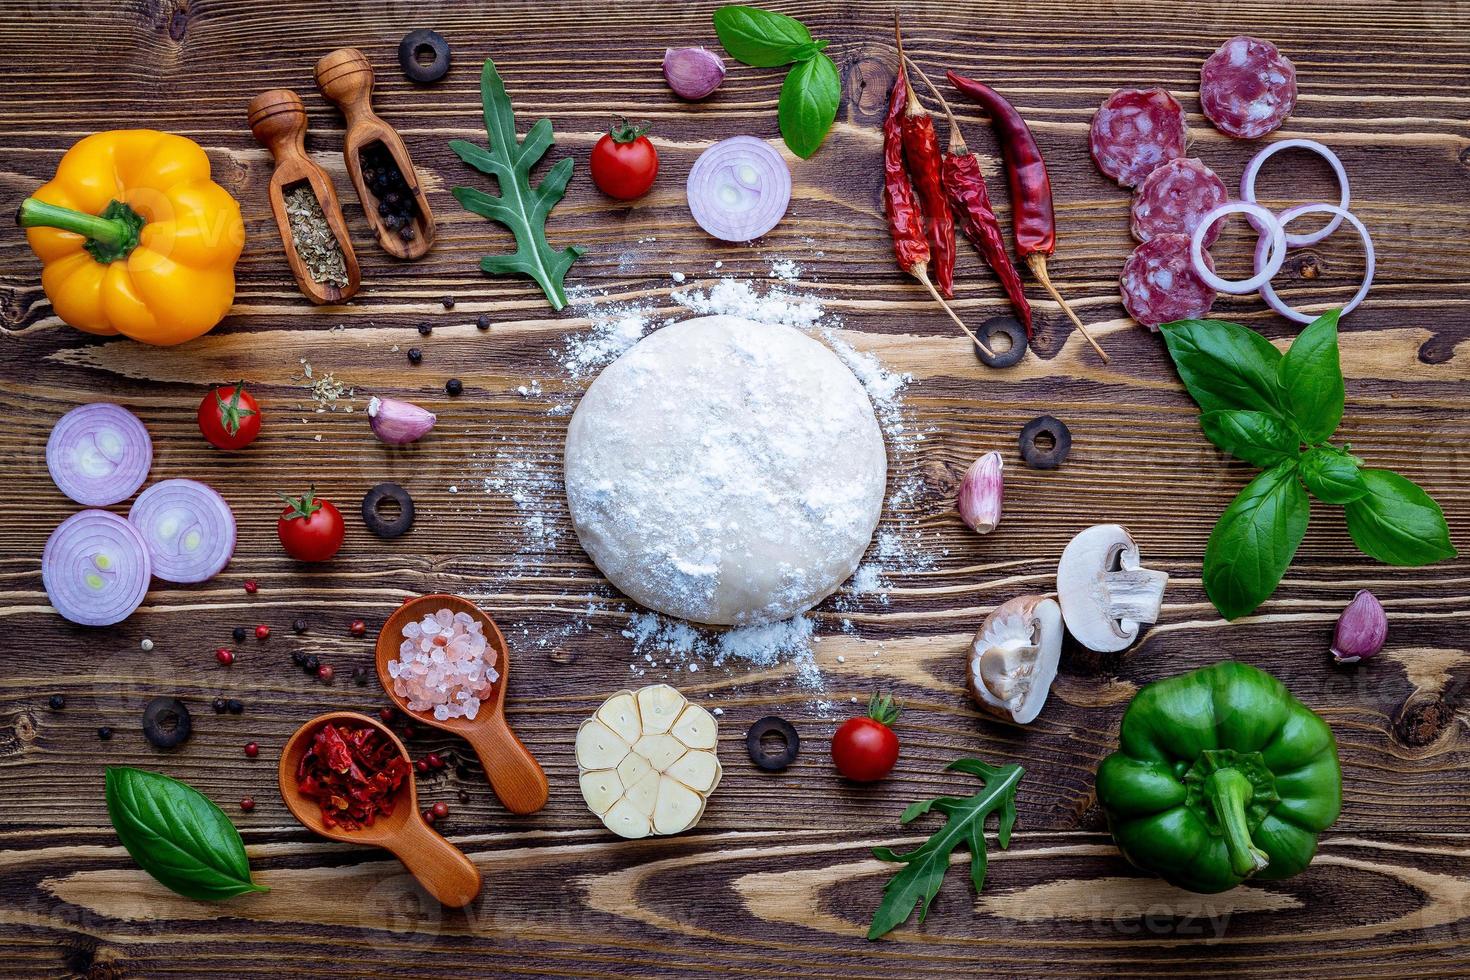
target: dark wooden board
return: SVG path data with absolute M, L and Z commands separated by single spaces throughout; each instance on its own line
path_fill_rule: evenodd
M 1009 374 L 986 372 L 917 288 L 894 269 L 879 206 L 877 129 L 894 67 L 890 7 L 834 2 L 777 3 L 830 41 L 846 87 L 836 129 L 813 160 L 799 164 L 789 217 L 757 247 L 719 246 L 687 220 L 682 179 L 704 145 L 739 132 L 773 138 L 780 72 L 732 66 L 724 88 L 699 106 L 673 101 L 657 69 L 665 47 L 714 41 L 709 4 L 230 2 L 10 2 L 0 2 L 10 70 L 0 77 L 0 205 L 13 208 L 83 134 L 134 125 L 183 132 L 207 148 L 219 181 L 242 202 L 248 233 L 234 313 L 205 339 L 171 350 L 90 338 L 58 323 L 39 285 L 39 265 L 16 232 L 0 237 L 0 624 L 0 975 L 226 974 L 892 977 L 1056 974 L 1452 976 L 1470 974 L 1470 799 L 1463 688 L 1470 677 L 1470 561 L 1394 570 L 1357 555 L 1337 514 L 1322 506 L 1278 595 L 1247 621 L 1221 622 L 1199 586 L 1200 555 L 1215 517 L 1250 474 L 1206 444 L 1159 341 L 1123 314 L 1114 282 L 1129 243 L 1126 196 L 1089 163 L 1085 135 L 1092 108 L 1117 86 L 1165 84 L 1190 110 L 1194 150 L 1232 183 L 1256 146 L 1223 138 L 1198 115 L 1197 65 L 1223 39 L 1243 31 L 1272 39 L 1298 64 L 1303 98 L 1281 134 L 1322 139 L 1340 152 L 1379 250 L 1378 287 L 1342 328 L 1349 403 L 1343 434 L 1364 457 L 1421 481 L 1444 506 L 1458 547 L 1470 547 L 1470 373 L 1463 348 L 1470 337 L 1469 7 L 1459 2 L 1332 4 L 1103 2 L 923 3 L 904 6 L 909 53 L 932 72 L 948 66 L 989 80 L 1023 108 L 1049 160 L 1061 227 L 1053 274 L 1115 358 L 1103 368 L 1051 304 L 1038 301 L 1039 355 Z M 629 615 L 577 547 L 555 482 L 565 417 L 547 413 L 582 388 L 556 362 L 586 309 L 554 316 L 528 282 L 482 276 L 478 256 L 505 248 L 509 235 L 457 207 L 448 187 L 477 180 L 446 147 L 451 137 L 481 139 L 476 66 L 496 57 L 523 124 L 547 115 L 579 171 L 551 223 L 553 242 L 588 247 L 569 282 L 669 310 L 673 271 L 702 287 L 719 275 L 766 279 L 774 259 L 795 259 L 804 291 L 844 318 L 846 340 L 912 376 L 905 410 L 927 439 L 895 461 L 894 486 L 919 479 L 926 490 L 884 519 L 923 529 L 933 566 L 895 575 L 888 602 L 850 594 L 819 606 L 825 709 L 783 669 L 650 672 L 720 706 L 725 779 L 697 831 L 679 838 L 623 843 L 602 831 L 580 801 L 571 744 L 577 721 L 632 678 Z M 322 710 L 379 707 L 381 693 L 340 679 L 370 659 L 370 635 L 403 597 L 432 589 L 473 595 L 518 642 L 509 716 L 551 777 L 551 805 L 531 818 L 509 818 L 474 765 L 424 782 L 420 795 L 454 807 L 447 831 L 486 872 L 483 897 L 463 913 L 433 906 L 386 855 L 312 839 L 289 818 L 274 789 L 274 756 L 296 725 Z M 1346 804 L 1311 870 L 1293 881 L 1195 897 L 1140 875 L 1116 855 L 1095 807 L 1091 779 L 1137 686 L 1228 655 L 1271 669 L 1334 726 L 1342 749 Z M 74 508 L 49 482 L 42 454 L 50 424 L 74 403 L 115 399 L 141 415 L 156 442 L 153 478 L 198 477 L 222 489 L 240 518 L 240 546 L 227 572 L 204 587 L 155 587 L 140 612 L 111 630 L 71 628 L 48 609 L 38 559 L 48 532 Z M 962 650 L 987 610 L 1015 593 L 1048 588 L 1057 554 L 1075 531 L 1104 519 L 1126 523 L 1170 581 L 1163 621 L 1127 654 L 1097 658 L 1069 648 L 1050 705 L 1026 731 L 982 720 L 962 691 Z M 873 843 L 919 840 L 896 821 L 911 800 L 964 787 L 939 771 L 961 754 L 1025 764 L 1019 829 L 978 899 L 957 867 L 926 922 L 873 945 L 861 939 L 888 868 L 868 856 Z M 134 867 L 109 827 L 100 789 L 105 763 L 151 766 L 193 783 L 232 813 L 270 894 L 210 907 L 175 898 Z M 345 193 L 365 288 L 347 308 L 311 309 L 294 289 L 265 201 L 270 159 L 245 127 L 245 104 L 270 87 L 295 88 L 312 116 L 308 148 Z M 374 246 L 344 177 L 341 118 L 310 83 L 315 59 L 341 45 L 358 45 L 378 67 L 377 109 L 410 143 L 440 222 L 440 241 L 422 263 L 394 263 Z M 1068 465 L 1053 474 L 1009 466 L 1004 528 L 981 540 L 946 512 L 954 473 L 1044 411 L 1066 419 L 1076 439 Z M 838 781 L 824 759 L 836 720 L 877 685 L 905 700 L 902 764 L 886 783 L 860 788 Z M 441 414 L 434 437 L 408 452 L 385 452 L 358 414 L 314 414 L 298 379 L 302 357 L 364 390 L 408 396 Z M 584 174 L 589 147 L 614 113 L 652 120 L 664 172 L 648 199 L 620 206 L 598 195 Z M 315 485 L 349 512 L 348 546 L 331 566 L 304 569 L 279 554 L 273 492 Z M 192 420 L 205 384 L 240 378 L 259 391 L 270 418 L 259 444 L 234 457 L 209 450 Z M 523 509 L 479 485 L 505 445 L 538 460 L 555 547 L 527 562 Z M 1366 667 L 1334 669 L 1326 652 L 1335 615 L 1360 586 L 1381 596 L 1392 618 L 1389 651 Z M 1306 304 L 1348 295 L 1361 265 L 1357 244 L 1343 234 L 1292 257 L 1288 296 Z M 746 725 L 769 712 L 791 717 L 806 738 L 803 759 L 783 776 L 760 775 L 743 760 Z M 380 543 L 352 516 L 362 492 L 385 478 L 410 487 L 421 517 L 409 537 Z M 163 757 L 136 732 L 141 702 L 162 692 L 193 702 L 199 731 L 184 750 Z M 398 37 L 426 25 L 455 44 L 452 74 L 428 89 L 406 83 L 393 63 Z M 958 308 L 975 323 L 1005 308 L 992 276 L 962 247 Z M 1326 171 L 1307 160 L 1263 179 L 1264 194 L 1283 200 L 1329 194 Z M 1293 331 L 1253 299 L 1222 299 L 1216 309 L 1286 343 Z M 957 102 L 966 131 L 1005 206 L 994 142 L 981 116 Z M 233 626 L 273 625 L 269 643 L 248 642 L 229 671 L 213 663 Z M 324 687 L 290 668 L 295 648 L 336 664 L 339 682 Z M 207 702 L 221 693 L 245 700 L 244 716 L 215 716 Z M 413 750 L 463 754 L 453 738 L 426 732 Z M 425 364 L 411 370 L 402 349 L 422 346 Z M 448 376 L 464 379 L 465 396 L 442 395 Z

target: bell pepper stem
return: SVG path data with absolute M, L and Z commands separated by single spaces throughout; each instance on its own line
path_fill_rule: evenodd
M 1235 768 L 1222 768 L 1212 773 L 1206 781 L 1205 788 L 1223 833 L 1232 869 L 1238 876 L 1249 877 L 1266 868 L 1269 862 L 1269 856 L 1254 844 L 1250 836 L 1245 810 L 1254 793 L 1252 785 L 1245 775 Z
M 79 234 L 110 248 L 120 248 L 128 242 L 133 233 L 129 223 L 121 219 L 103 217 L 47 203 L 34 198 L 27 198 L 22 203 L 17 215 L 17 223 L 22 227 L 52 227 Z

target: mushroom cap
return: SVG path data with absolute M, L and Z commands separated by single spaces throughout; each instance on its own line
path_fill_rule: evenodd
M 1027 725 L 1037 717 L 1045 703 L 1059 663 L 1063 627 L 1061 610 L 1057 602 L 1049 596 L 1029 595 L 1014 598 L 1000 605 L 985 620 L 972 643 L 969 654 L 967 676 L 971 695 L 984 711 Z
M 1073 538 L 1062 552 L 1057 571 L 1057 594 L 1066 627 L 1083 646 L 1097 652 L 1116 652 L 1127 648 L 1137 639 L 1140 623 L 1156 621 L 1166 574 L 1141 569 L 1139 548 L 1126 529 L 1118 524 L 1102 524 L 1085 529 Z

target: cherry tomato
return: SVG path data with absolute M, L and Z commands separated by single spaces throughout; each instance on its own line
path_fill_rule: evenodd
M 656 178 L 658 171 L 658 156 L 655 148 L 645 135 L 649 125 L 633 126 L 624 119 L 620 119 L 595 145 L 591 155 L 590 168 L 593 181 L 600 190 L 612 197 L 622 200 L 636 199 L 646 193 Z
M 896 764 L 899 754 L 899 741 L 891 727 L 901 711 L 890 696 L 874 694 L 869 703 L 867 716 L 850 718 L 840 726 L 833 738 L 831 749 L 833 761 L 840 774 L 855 782 L 872 782 L 887 776 Z
M 240 381 L 237 385 L 216 388 L 204 397 L 199 406 L 197 414 L 199 428 L 206 440 L 218 449 L 239 451 L 253 442 L 259 434 L 262 418 L 257 402 Z
M 330 501 L 314 498 L 314 488 L 297 498 L 281 495 L 287 504 L 278 521 L 277 528 L 279 537 L 287 554 L 300 561 L 315 562 L 328 560 L 338 552 L 344 540 L 345 528 L 341 513 Z

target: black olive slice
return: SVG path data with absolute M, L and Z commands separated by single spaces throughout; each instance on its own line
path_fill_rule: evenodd
M 1027 466 L 1037 469 L 1054 469 L 1060 466 L 1068 456 L 1071 444 L 1071 434 L 1066 425 L 1052 416 L 1044 415 L 1032 420 L 1022 430 L 1019 441 L 1021 455 Z
M 425 84 L 438 81 L 446 74 L 450 66 L 451 51 L 448 42 L 437 32 L 425 29 L 410 31 L 403 37 L 398 48 L 398 55 L 403 72 L 409 80 Z M 428 63 L 421 63 L 419 57 L 422 52 L 432 56 Z
M 977 344 L 975 348 L 976 355 L 986 366 L 994 368 L 1007 368 L 1020 362 L 1024 357 L 1028 348 L 1028 342 L 1024 326 L 1016 318 L 1009 316 L 997 316 L 987 320 L 978 327 L 977 334 L 992 353 L 988 354 Z M 1005 337 L 1005 342 L 997 342 L 997 337 Z
M 800 739 L 794 727 L 787 721 L 777 716 L 767 716 L 754 723 L 748 731 L 746 739 L 747 750 L 753 763 L 762 770 L 774 772 L 785 770 L 798 756 L 800 745 Z M 783 747 L 777 752 L 770 752 L 764 741 L 769 735 Z
M 406 533 L 413 525 L 415 514 L 412 496 L 402 487 L 390 481 L 375 486 L 368 491 L 362 502 L 362 517 L 369 530 L 384 539 L 391 539 Z M 384 515 L 382 505 L 390 499 L 398 504 L 397 516 L 389 517 Z
M 147 703 L 143 712 L 142 729 L 146 739 L 154 746 L 161 749 L 175 748 L 187 741 L 192 731 L 191 715 L 186 705 L 176 698 L 160 696 L 154 698 Z

